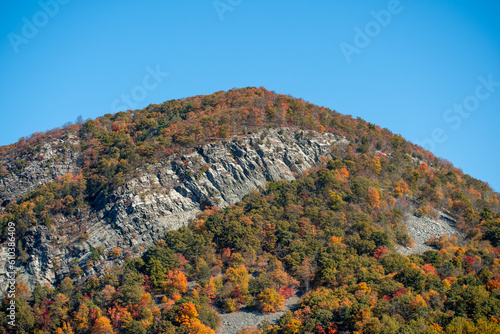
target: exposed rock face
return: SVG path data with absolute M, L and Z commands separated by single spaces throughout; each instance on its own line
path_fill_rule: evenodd
M 408 233 L 414 241 L 414 248 L 406 248 L 401 246 L 397 246 L 397 250 L 402 254 L 406 255 L 415 254 L 421 254 L 432 248 L 424 243 L 433 237 L 438 238 L 444 234 L 448 236 L 454 235 L 458 237 L 462 237 L 462 234 L 454 227 L 455 221 L 449 216 L 442 212 L 438 212 L 438 218 L 434 219 L 426 217 L 419 217 L 412 215 L 407 215 L 405 218 L 405 225 L 406 223 Z
M 266 321 L 272 324 L 277 324 L 282 315 L 288 311 L 292 311 L 296 310 L 299 299 L 299 295 L 294 295 L 286 300 L 282 311 L 268 314 L 244 309 L 238 312 L 226 313 L 221 313 L 221 326 L 217 331 L 218 334 L 230 334 L 235 333 L 247 327 L 256 327 L 264 321 Z
M 199 210 L 208 205 L 224 207 L 239 201 L 252 190 L 265 186 L 267 181 L 292 180 L 308 168 L 319 165 L 323 157 L 331 157 L 332 145 L 343 146 L 348 144 L 347 140 L 328 133 L 307 132 L 302 135 L 291 129 L 269 129 L 238 139 L 207 144 L 187 155 L 173 155 L 164 161 L 140 171 L 142 175 L 106 196 L 100 194 L 95 201 L 93 212 L 79 212 L 79 220 L 58 221 L 59 229 L 50 231 L 46 227 L 36 226 L 23 239 L 29 257 L 26 264 L 18 269 L 22 277 L 31 288 L 36 284 L 52 284 L 77 265 L 83 270 L 82 278 L 103 273 L 108 265 L 121 263 L 123 258 L 113 259 L 108 255 L 111 249 L 117 247 L 134 255 L 140 255 L 166 232 L 180 227 L 193 218 Z M 78 169 L 74 156 L 72 152 L 67 158 L 74 162 L 50 175 L 74 171 Z M 32 179 L 29 187 L 52 178 L 47 176 L 43 178 L 33 176 L 26 171 Z M 80 230 L 79 237 L 69 241 L 65 229 Z M 95 249 L 101 249 L 104 259 L 95 261 Z M 0 253 L 0 268 L 4 268 L 6 254 Z M 12 186 L 7 194 L 14 197 L 19 195 Z M 88 266 L 94 250 L 94 262 Z M 5 273 L 0 271 L 0 279 L 5 279 Z
M 33 155 L 31 161 L 19 172 L 10 174 L 0 180 L 0 205 L 3 201 L 10 200 L 15 200 L 21 196 L 26 194 L 43 184 L 51 182 L 57 179 L 57 177 L 63 176 L 69 173 L 74 174 L 80 173 L 79 160 L 81 154 L 72 148 L 80 143 L 73 138 L 70 138 L 65 142 L 57 140 L 43 144 L 39 152 Z M 5 167 L 11 167 L 12 163 L 8 163 L 4 161 L 1 161 Z

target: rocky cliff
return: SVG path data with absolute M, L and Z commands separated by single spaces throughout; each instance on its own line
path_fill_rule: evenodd
M 104 273 L 109 265 L 123 263 L 124 255 L 138 256 L 170 230 L 179 228 L 193 218 L 199 210 L 207 206 L 224 207 L 237 202 L 254 189 L 264 186 L 269 181 L 292 180 L 309 168 L 320 165 L 323 157 L 331 157 L 333 146 L 342 148 L 349 144 L 347 140 L 329 133 L 306 132 L 284 128 L 278 129 L 260 130 L 250 135 L 206 144 L 191 152 L 171 155 L 165 160 L 137 171 L 138 176 L 107 195 L 101 193 L 95 200 L 91 209 L 79 212 L 73 217 L 61 216 L 51 229 L 39 225 L 29 230 L 22 240 L 26 257 L 18 268 L 21 277 L 32 289 L 35 284 L 52 284 L 71 271 L 80 275 L 81 279 Z M 62 155 L 57 165 L 49 167 L 44 159 L 39 159 L 31 163 L 20 172 L 2 180 L 2 200 L 12 200 L 42 184 L 53 180 L 58 176 L 78 171 L 78 153 L 70 149 L 54 149 L 50 145 L 44 147 L 46 160 L 56 153 Z M 0 269 L 5 267 L 6 254 L 4 250 L 0 257 Z M 5 272 L 0 272 L 0 279 L 5 281 Z M 119 247 L 121 254 L 112 254 Z
M 9 161 L 6 156 L 0 155 L 0 165 L 5 167 L 13 172 L 0 179 L 0 204 L 6 205 L 5 202 L 15 200 L 21 196 L 26 194 L 39 186 L 55 180 L 59 177 L 63 176 L 69 173 L 74 174 L 80 173 L 81 159 L 81 153 L 76 149 L 80 143 L 78 139 L 74 136 L 68 136 L 66 140 L 58 139 L 53 140 L 44 143 L 34 152 L 28 154 L 21 159 L 13 161 Z

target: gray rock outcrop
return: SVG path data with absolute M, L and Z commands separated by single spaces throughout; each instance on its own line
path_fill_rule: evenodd
M 206 144 L 188 154 L 175 154 L 154 165 L 150 165 L 138 171 L 140 175 L 107 195 L 99 194 L 93 204 L 93 209 L 86 212 L 80 212 L 74 217 L 61 217 L 52 230 L 42 226 L 31 228 L 22 240 L 29 258 L 18 268 L 21 278 L 32 288 L 37 284 L 53 284 L 71 271 L 80 273 L 81 279 L 104 273 L 108 266 L 123 263 L 123 255 L 117 258 L 109 255 L 111 250 L 116 247 L 133 256 L 139 256 L 168 231 L 179 228 L 184 225 L 206 206 L 224 207 L 238 202 L 247 194 L 270 181 L 292 180 L 311 167 L 320 165 L 323 157 L 332 157 L 332 146 L 345 146 L 349 141 L 329 133 L 305 132 L 285 128 L 264 130 L 243 137 Z M 39 176 L 29 168 L 25 168 L 26 178 L 29 182 L 25 185 L 21 184 L 22 191 L 15 190 L 16 175 L 3 180 L 3 198 L 15 198 L 42 183 L 51 181 L 58 176 L 78 170 L 77 153 L 68 150 L 68 156 L 59 159 L 62 165 L 55 170 L 41 170 Z M 4 251 L 0 255 L 0 269 L 5 267 L 6 255 Z M 5 271 L 1 271 L 0 279 L 5 281 Z
M 0 204 L 4 201 L 15 200 L 21 196 L 26 194 L 35 189 L 39 186 L 53 181 L 69 173 L 74 174 L 79 174 L 81 170 L 80 165 L 80 161 L 81 153 L 72 148 L 79 146 L 79 142 L 74 136 L 65 141 L 59 139 L 44 143 L 36 153 L 28 154 L 29 160 L 18 172 L 12 173 L 0 179 Z M 0 163 L 11 169 L 15 162 L 7 162 L 0 158 Z
M 438 216 L 436 219 L 425 217 L 419 217 L 409 214 L 405 216 L 404 220 L 408 233 L 414 242 L 413 248 L 407 248 L 397 245 L 397 251 L 404 255 L 421 254 L 428 250 L 433 249 L 425 243 L 432 238 L 438 238 L 445 234 L 449 237 L 454 235 L 460 239 L 464 236 L 455 228 L 455 222 L 451 216 L 441 212 L 437 212 Z

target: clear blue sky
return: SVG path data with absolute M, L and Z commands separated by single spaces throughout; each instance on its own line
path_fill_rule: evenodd
M 36 131 L 44 131 L 76 119 L 80 114 L 85 119 L 124 109 L 141 108 L 151 103 L 239 87 L 262 86 L 279 93 L 288 94 L 381 125 L 413 142 L 426 144 L 436 155 L 447 159 L 466 172 L 489 183 L 500 192 L 500 131 L 500 2 L 496 0 L 480 1 L 447 0 L 435 1 L 414 0 L 326 1 L 263 0 L 103 1 L 58 0 L 34 1 L 2 1 L 0 8 L 0 113 L 0 145 L 11 143 Z

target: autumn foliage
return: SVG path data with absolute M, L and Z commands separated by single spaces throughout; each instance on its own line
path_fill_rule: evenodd
M 18 324 L 28 333 L 213 333 L 220 325 L 219 312 L 233 312 L 246 308 L 266 313 L 283 310 L 285 301 L 298 293 L 301 297 L 294 312 L 286 312 L 275 325 L 265 324 L 251 330 L 257 333 L 499 333 L 500 305 L 500 236 L 499 196 L 489 186 L 385 129 L 291 97 L 251 87 L 151 105 L 144 109 L 111 114 L 60 129 L 36 134 L 7 147 L 0 147 L 0 178 L 21 174 L 31 162 L 48 165 L 61 162 L 58 157 L 48 160 L 40 154 L 44 142 L 52 140 L 60 151 L 73 151 L 81 153 L 81 170 L 58 178 L 34 189 L 15 201 L 0 203 L 0 237 L 6 241 L 9 221 L 15 222 L 19 240 L 35 226 L 56 230 L 68 236 L 68 252 L 79 252 L 73 246 L 87 243 L 84 225 L 100 195 L 105 196 L 140 175 L 141 168 L 197 150 L 200 144 L 226 140 L 238 140 L 250 134 L 258 135 L 255 145 L 257 151 L 265 146 L 267 127 L 290 130 L 297 140 L 309 140 L 310 131 L 329 132 L 347 143 L 331 146 L 331 156 L 321 158 L 321 165 L 310 169 L 292 181 L 276 180 L 247 195 L 238 203 L 227 208 L 206 207 L 189 225 L 168 233 L 140 257 L 124 245 L 105 251 L 97 245 L 91 251 L 91 259 L 77 260 L 67 272 L 52 264 L 61 280 L 55 287 L 37 286 L 31 291 L 23 281 L 18 284 L 16 299 Z M 410 247 L 412 243 L 404 222 L 407 215 L 414 213 L 429 220 L 444 214 L 452 219 L 464 238 L 441 236 L 428 241 L 433 250 L 405 257 L 397 252 L 398 246 Z M 207 164 L 183 176 L 188 181 L 197 182 L 212 166 Z M 90 278 L 89 272 L 96 264 L 122 263 L 108 268 L 105 272 Z M 21 261 L 27 261 L 26 243 L 22 241 L 15 245 Z M 8 331 L 7 318 L 0 319 L 1 330 Z M 5 313 L 10 301 L 6 298 L 1 311 Z

